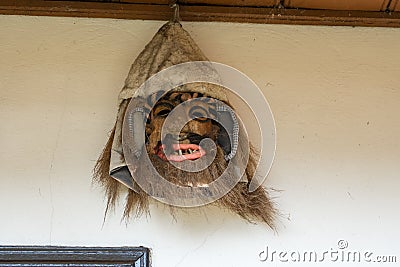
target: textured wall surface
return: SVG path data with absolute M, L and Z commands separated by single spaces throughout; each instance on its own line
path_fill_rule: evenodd
M 382 28 L 323 27 L 208 23 L 187 23 L 183 24 L 208 57 L 212 60 L 230 65 L 244 72 L 257 83 L 270 103 L 277 126 L 277 156 L 265 185 L 282 191 L 273 193 L 282 215 L 278 223 L 278 234 L 263 226 L 248 224 L 233 214 L 213 208 L 178 214 L 176 221 L 162 205 L 152 205 L 150 217 L 141 217 L 127 225 L 120 221 L 122 204 L 103 222 L 105 201 L 101 189 L 91 183 L 92 169 L 116 117 L 117 95 L 123 84 L 131 63 L 163 22 L 9 16 L 0 16 L 0 148 L 0 245 L 91 245 L 100 246 L 143 245 L 153 249 L 153 266 L 272 266 L 270 257 L 263 263 L 258 256 L 267 246 L 270 251 L 314 251 L 322 255 L 324 251 L 368 251 L 376 255 L 396 255 L 400 262 L 399 240 L 400 168 L 400 55 L 399 51 L 400 29 Z M 348 248 L 340 250 L 337 244 L 339 240 L 348 241 Z M 272 262 L 284 267 L 290 263 L 281 263 L 276 254 Z M 326 254 L 323 265 L 332 260 Z M 298 262 L 294 266 L 309 266 Z

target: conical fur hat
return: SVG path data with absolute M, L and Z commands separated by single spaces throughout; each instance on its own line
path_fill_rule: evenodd
M 188 32 L 183 29 L 181 24 L 177 22 L 168 22 L 162 26 L 152 39 L 146 46 L 133 63 L 125 82 L 125 85 L 119 95 L 120 103 L 124 100 L 133 97 L 140 86 L 153 75 L 169 67 L 183 63 L 197 61 L 209 61 L 191 37 Z M 218 88 L 214 86 L 204 86 L 198 87 L 185 87 L 185 90 L 195 91 L 223 101 L 227 100 L 226 95 Z M 210 75 L 217 75 L 214 71 Z

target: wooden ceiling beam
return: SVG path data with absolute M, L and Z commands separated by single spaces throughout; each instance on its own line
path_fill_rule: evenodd
M 332 26 L 356 26 L 379 27 L 400 27 L 400 12 L 345 11 L 335 10 L 321 10 L 299 9 L 256 7 L 240 7 L 197 5 L 180 5 L 180 16 L 182 21 L 206 21 L 271 24 L 327 25 Z M 50 16 L 78 17 L 101 18 L 128 19 L 153 20 L 168 20 L 172 17 L 173 11 L 168 5 L 160 4 L 115 3 L 95 2 L 57 1 L 31 0 L 2 0 L 0 3 L 0 14 L 13 15 Z

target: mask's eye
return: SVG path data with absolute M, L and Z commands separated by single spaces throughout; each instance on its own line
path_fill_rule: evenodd
M 159 110 L 156 114 L 156 116 L 160 116 L 163 117 L 167 116 L 170 112 L 170 110 L 168 109 L 161 109 L 163 110 Z
M 204 108 L 197 106 L 191 109 L 189 113 L 190 113 L 190 118 L 200 121 L 207 121 L 208 119 L 207 112 Z
M 154 115 L 157 117 L 164 117 L 168 116 L 168 114 L 172 111 L 173 107 L 171 104 L 167 103 L 159 103 L 161 104 L 157 104 L 154 108 Z

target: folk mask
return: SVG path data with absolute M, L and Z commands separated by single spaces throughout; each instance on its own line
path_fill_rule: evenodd
M 196 207 L 196 203 L 215 204 L 229 209 L 247 220 L 264 222 L 273 227 L 274 208 L 265 190 L 261 187 L 250 193 L 247 188 L 256 168 L 258 155 L 245 135 L 240 120 L 235 114 L 235 109 L 230 104 L 223 88 L 217 85 L 200 83 L 184 84 L 169 90 L 159 88 L 148 90 L 143 86 L 151 76 L 172 66 L 187 62 L 198 61 L 207 62 L 206 58 L 188 34 L 179 23 L 169 22 L 162 27 L 134 62 L 119 97 L 120 101 L 118 116 L 108 142 L 95 167 L 94 179 L 104 186 L 108 200 L 108 207 L 113 206 L 119 195 L 123 193 L 122 188 L 128 189 L 124 215 L 128 217 L 133 211 L 138 215 L 149 210 L 148 206 L 149 196 L 175 207 L 185 203 Z M 222 195 L 214 198 L 221 190 L 226 192 Z M 193 205 L 193 191 L 197 199 Z M 210 75 L 218 75 L 213 70 Z M 160 182 L 160 176 L 165 182 Z M 221 176 L 223 181 L 219 182 Z

